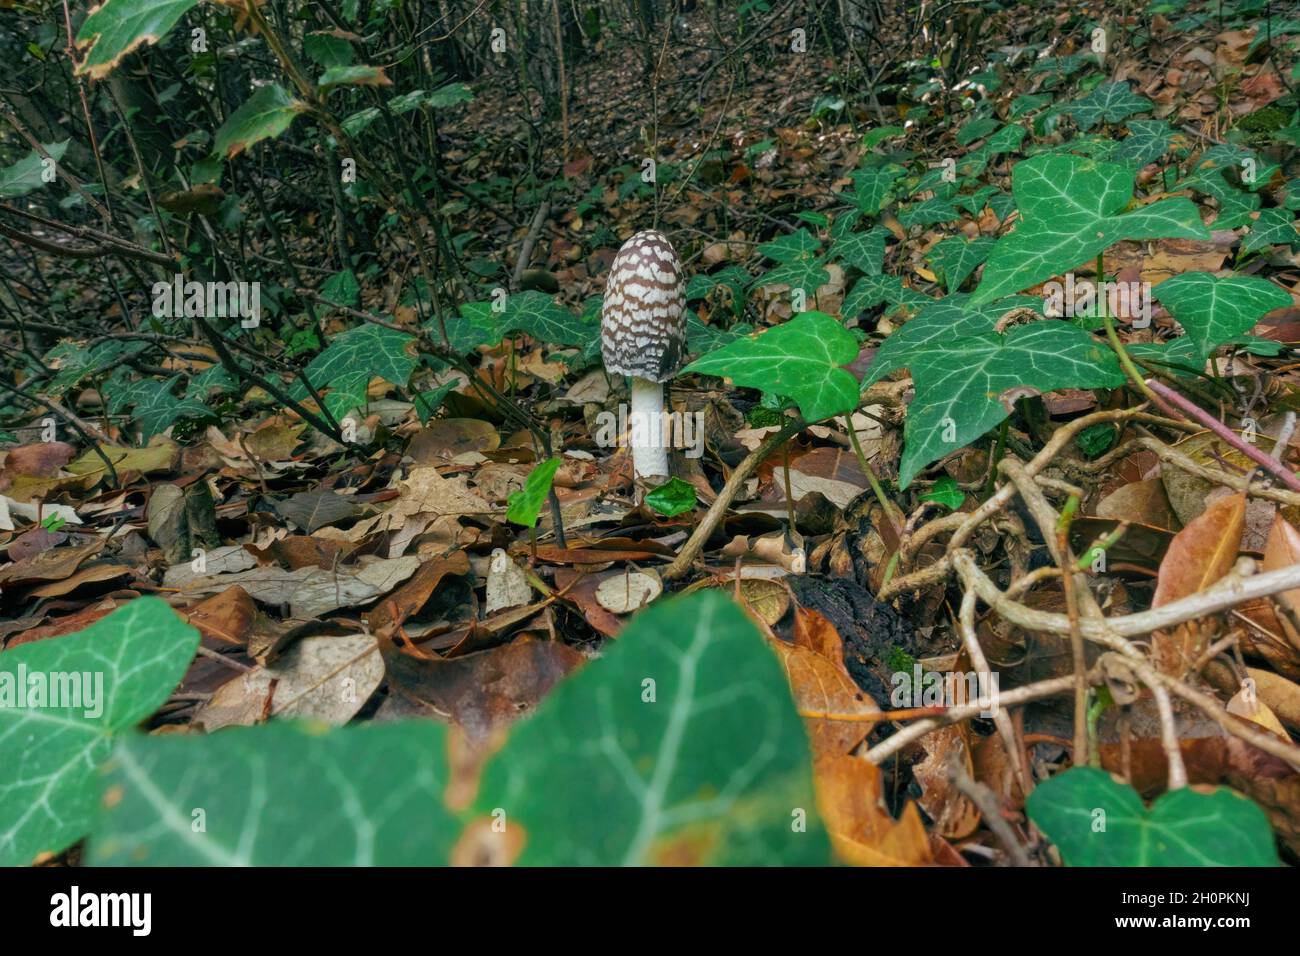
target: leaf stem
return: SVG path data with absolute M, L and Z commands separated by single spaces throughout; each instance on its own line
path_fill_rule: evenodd
M 855 455 L 873 493 L 900 540 L 902 536 L 903 526 L 901 510 L 888 498 L 880 481 L 864 452 L 852 421 L 852 413 L 844 415 L 844 421 Z
M 1163 402 L 1151 391 L 1143 377 L 1132 361 L 1119 338 L 1112 319 L 1106 307 L 1106 301 L 1102 288 L 1104 277 L 1103 258 L 1105 253 L 1099 253 L 1097 257 L 1097 299 L 1108 340 L 1122 368 L 1143 396 L 1158 406 L 1165 407 Z

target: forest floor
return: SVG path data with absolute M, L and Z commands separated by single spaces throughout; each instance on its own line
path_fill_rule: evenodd
M 117 622 L 143 595 L 161 598 L 201 635 L 158 700 L 141 689 L 113 731 L 141 723 L 163 741 L 298 716 L 332 725 L 388 725 L 409 717 L 456 728 L 443 775 L 473 791 L 481 762 L 504 745 L 509 779 L 613 749 L 603 770 L 654 790 L 662 741 L 686 729 L 725 769 L 685 745 L 673 800 L 721 790 L 730 850 L 761 844 L 779 860 L 808 861 L 747 819 L 811 773 L 820 817 L 839 859 L 862 865 L 1145 864 L 1130 830 L 1103 846 L 1070 836 L 1060 820 L 1130 794 L 1163 806 L 1191 784 L 1212 819 L 1250 834 L 1237 849 L 1205 844 L 1205 863 L 1300 859 L 1300 580 L 1267 577 L 1300 566 L 1296 345 L 1300 340 L 1297 13 L 1170 2 L 1127 17 L 1096 4 L 1098 18 L 1019 3 L 985 14 L 956 54 L 892 62 L 868 88 L 856 56 L 777 31 L 723 61 L 699 53 L 712 37 L 703 11 L 673 27 L 654 71 L 616 47 L 570 67 L 564 127 L 535 92 L 471 83 L 473 98 L 438 115 L 438 162 L 416 162 L 431 186 L 420 227 L 430 247 L 450 237 L 437 274 L 459 308 L 431 317 L 417 249 L 400 241 L 349 268 L 308 271 L 295 318 L 313 301 L 326 342 L 305 370 L 331 396 L 363 371 L 355 405 L 295 392 L 292 408 L 262 386 L 218 377 L 222 359 L 201 334 L 172 330 L 165 355 L 85 369 L 96 335 L 43 333 L 62 403 L 11 411 L 0 428 L 0 672 L 44 645 L 55 662 L 81 631 L 153 660 Z M 673 482 L 654 497 L 635 485 L 630 455 L 601 437 L 627 388 L 601 368 L 595 335 L 606 278 L 622 242 L 651 227 L 669 237 L 684 267 L 689 359 L 707 362 L 668 383 L 668 403 L 702 430 L 697 446 L 672 451 Z M 785 740 L 782 719 L 742 698 L 765 679 L 719 617 L 715 658 L 700 650 L 700 699 L 661 679 L 666 722 L 642 724 L 605 701 L 620 674 L 640 693 L 716 610 L 671 593 L 729 595 L 779 657 L 812 748 L 791 768 L 757 745 Z M 153 831 L 146 792 L 187 808 L 190 757 L 131 743 L 112 779 L 127 797 L 90 843 L 92 860 L 188 862 L 194 847 Z M 83 863 L 83 849 L 0 810 L 0 854 Z M 730 858 L 684 823 L 626 857 L 661 863 Z M 236 778 L 265 758 L 293 764 L 300 741 L 212 736 Z M 70 307 L 102 314 L 102 338 L 149 336 L 102 287 L 69 288 Z M 440 331 L 488 322 L 496 289 L 508 289 L 510 328 L 453 359 Z M 534 852 L 567 862 L 542 798 L 581 793 L 571 779 L 520 808 Z M 284 238 L 296 262 L 335 262 L 335 236 L 307 214 Z M 522 850 L 480 835 L 457 842 L 455 861 L 513 860 Z M 311 351 L 271 332 L 252 344 L 290 366 Z M 346 776 L 366 774 L 344 742 L 310 758 Z M 887 22 L 877 45 L 925 52 L 903 17 Z M 1106 312 L 1072 294 L 1100 273 L 1117 292 Z M 9 801 L 40 803 L 44 777 L 14 781 Z M 13 380 L 51 402 L 54 383 L 26 370 Z M 303 418 L 324 406 L 342 431 L 323 435 Z M 389 790 L 425 786 L 387 767 L 374 771 Z M 570 745 L 526 735 L 546 715 Z M 703 702 L 736 696 L 735 728 Z M 1091 765 L 1121 778 L 1070 777 L 1068 769 Z M 744 348 L 772 345 L 757 375 Z M 827 404 L 848 375 L 849 406 Z M 240 842 L 212 823 L 223 853 Z M 662 657 L 630 658 L 638 639 Z M 392 737 L 393 763 L 415 744 Z M 599 667 L 611 683 L 576 685 Z M 752 332 L 795 329 L 785 342 Z

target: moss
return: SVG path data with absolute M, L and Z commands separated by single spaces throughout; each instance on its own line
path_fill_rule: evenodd
M 902 672 L 907 673 L 912 673 L 916 661 L 913 655 L 895 645 L 891 645 L 887 657 L 886 663 L 890 670 L 896 673 Z

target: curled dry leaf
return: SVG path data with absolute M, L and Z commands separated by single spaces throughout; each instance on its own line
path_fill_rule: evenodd
M 1230 713 L 1255 723 L 1286 741 L 1290 738 L 1278 717 L 1262 698 L 1254 685 L 1247 685 L 1240 690 L 1225 704 L 1225 709 Z
M 1175 536 L 1161 564 L 1152 606 L 1159 607 L 1202 591 L 1221 579 L 1232 570 L 1238 556 L 1245 516 L 1246 500 L 1243 493 L 1216 500 Z M 1192 666 L 1208 644 L 1207 621 L 1193 621 L 1171 630 L 1152 634 L 1152 655 L 1154 664 L 1165 673 L 1181 677 Z
M 1261 570 L 1268 572 L 1300 563 L 1300 532 L 1279 513 L 1274 519 L 1265 547 Z M 1300 589 L 1293 589 L 1274 596 L 1281 608 L 1281 613 L 1276 613 L 1276 620 L 1281 630 L 1296 650 L 1300 652 L 1300 630 L 1296 623 L 1300 618 Z
M 407 618 L 416 613 L 425 605 L 445 576 L 449 574 L 461 575 L 469 573 L 470 567 L 468 556 L 461 550 L 446 557 L 432 559 L 420 565 L 418 571 L 400 588 L 377 605 L 367 618 L 368 625 L 375 634 L 385 638 L 393 636 Z M 418 561 L 417 557 L 397 560 Z
M 918 866 L 933 862 L 930 843 L 916 805 L 909 802 L 896 822 L 885 809 L 879 768 L 859 757 L 821 755 L 815 759 L 813 768 L 818 807 L 827 828 L 834 850 L 841 860 L 854 866 Z
M 213 596 L 197 603 L 179 613 L 190 624 L 198 629 L 203 637 L 219 643 L 236 647 L 246 647 L 257 613 L 253 600 L 241 587 L 233 586 Z
M 261 721 L 265 715 L 319 720 L 336 725 L 343 725 L 358 712 L 382 681 L 385 670 L 376 639 L 370 635 L 356 635 L 308 637 L 294 644 L 272 665 L 257 667 L 223 685 L 195 714 L 193 722 L 210 731 L 233 725 L 250 725 Z
M 869 732 L 873 724 L 851 719 L 878 713 L 879 707 L 852 679 L 841 660 L 832 660 L 815 651 L 776 639 L 770 642 L 783 665 L 790 682 L 796 705 L 805 718 L 814 755 L 842 756 L 848 754 Z
M 595 595 L 597 602 L 604 608 L 614 614 L 627 614 L 640 609 L 652 602 L 662 593 L 663 587 L 657 575 L 644 572 L 629 572 L 604 579 L 597 588 Z
M 486 583 L 484 613 L 491 614 L 501 609 L 525 605 L 532 599 L 533 593 L 524 572 L 510 557 L 504 549 L 498 548 L 492 551 Z
M 789 591 L 778 582 L 760 578 L 744 578 L 739 583 L 740 597 L 747 607 L 769 627 L 773 627 L 784 617 L 790 606 L 791 602 Z M 734 589 L 736 585 L 734 581 L 718 585 L 725 589 Z
M 394 559 L 375 560 L 360 566 L 325 570 L 315 567 L 289 571 L 273 567 L 261 567 L 232 574 L 209 575 L 188 581 L 180 588 L 183 595 L 194 596 L 224 589 L 232 584 L 241 586 L 257 601 L 274 606 L 289 604 L 291 617 L 303 620 L 317 618 L 339 608 L 364 604 L 388 592 L 415 573 L 420 564 L 418 557 L 407 556 Z
M 937 832 L 945 838 L 959 840 L 971 836 L 979 826 L 981 815 L 975 804 L 952 783 L 949 770 L 950 761 L 959 760 L 967 776 L 973 777 L 974 772 L 968 743 L 969 725 L 950 725 L 927 735 L 923 744 L 927 752 L 926 758 L 913 766 L 913 773 L 923 792 L 918 803 L 934 821 Z
M 522 636 L 506 645 L 452 659 L 421 660 L 386 647 L 384 652 L 390 685 L 389 698 L 379 712 L 382 718 L 395 718 L 414 714 L 449 717 L 464 729 L 472 745 L 481 746 L 494 731 L 533 711 L 552 686 L 586 661 L 583 655 L 565 644 Z

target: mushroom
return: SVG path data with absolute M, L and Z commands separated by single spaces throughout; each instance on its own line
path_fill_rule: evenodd
M 603 299 L 601 330 L 602 357 L 606 371 L 631 377 L 631 408 L 628 420 L 635 476 L 639 480 L 669 477 L 663 384 L 679 370 L 683 355 L 686 331 L 684 316 L 684 287 L 682 266 L 669 240 L 659 231 L 648 230 L 636 233 L 622 245 L 612 264 Z

